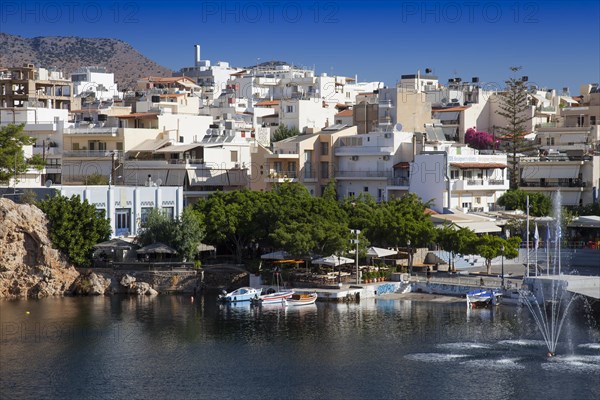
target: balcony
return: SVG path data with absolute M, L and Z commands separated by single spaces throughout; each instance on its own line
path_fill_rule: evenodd
M 408 188 L 409 186 L 409 178 L 405 177 L 395 177 L 391 179 L 390 185 L 393 186 L 400 187 L 404 187 Z
M 117 136 L 119 132 L 119 127 L 97 127 L 87 126 L 89 127 L 84 127 L 70 128 L 64 129 L 64 134 L 69 135 L 102 135 Z
M 74 150 L 70 151 L 63 151 L 63 158 L 111 158 L 113 153 L 117 159 L 123 156 L 123 152 L 114 150 Z
M 578 179 L 574 179 L 570 181 L 547 181 L 541 182 L 538 180 L 534 181 L 530 181 L 522 180 L 520 186 L 523 188 L 533 188 L 543 190 L 546 188 L 565 188 L 580 189 L 585 188 L 588 186 L 587 182 Z
M 268 176 L 264 181 L 274 183 L 293 182 L 297 181 L 297 175 L 298 175 L 296 171 L 284 171 L 270 170 Z
M 500 179 L 465 179 L 461 180 L 454 180 L 452 183 L 452 190 L 461 191 L 484 190 L 504 190 L 509 188 L 509 181 Z
M 334 148 L 334 156 L 358 156 L 362 155 L 366 156 L 373 155 L 371 156 L 391 155 L 393 152 L 393 146 L 340 146 Z
M 387 179 L 392 178 L 392 171 L 381 171 L 376 170 L 372 171 L 336 171 L 334 176 L 338 179 Z

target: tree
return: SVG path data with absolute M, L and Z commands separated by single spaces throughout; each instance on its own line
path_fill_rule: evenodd
M 533 148 L 532 144 L 523 137 L 527 134 L 525 125 L 527 121 L 532 119 L 528 102 L 528 95 L 526 83 L 527 80 L 523 78 L 517 78 L 513 76 L 505 82 L 507 86 L 505 91 L 497 93 L 500 98 L 499 111 L 495 112 L 506 119 L 506 125 L 499 127 L 500 131 L 503 135 L 503 143 L 509 156 L 510 172 L 510 185 L 511 189 L 519 188 L 520 180 L 518 157 L 520 153 L 531 151 Z M 521 70 L 521 67 L 511 67 L 510 69 L 514 74 Z
M 31 145 L 35 143 L 35 139 L 24 134 L 23 133 L 24 124 L 18 125 L 11 124 L 0 128 L 0 183 L 6 184 L 14 177 L 27 171 L 28 168 L 32 167 L 39 170 L 43 169 L 45 163 L 40 155 L 35 155 L 28 159 L 24 157 L 23 146 Z
M 244 249 L 261 242 L 266 238 L 273 221 L 267 216 L 273 206 L 269 203 L 270 194 L 263 192 L 257 192 L 246 190 L 227 192 L 216 192 L 207 199 L 196 203 L 195 208 L 203 214 L 206 228 L 207 243 L 217 245 L 221 244 L 230 248 L 235 255 L 237 261 L 241 263 Z
M 470 245 L 477 240 L 477 236 L 474 231 L 468 228 L 464 228 L 449 224 L 444 224 L 437 232 L 437 239 L 439 244 L 442 249 L 450 253 L 449 262 L 449 271 L 455 271 L 454 262 L 455 254 L 467 254 L 471 253 Z
M 290 137 L 296 136 L 300 134 L 299 130 L 295 127 L 289 128 L 287 126 L 283 125 L 279 125 L 277 129 L 274 131 L 273 135 L 272 142 L 277 142 Z
M 109 239 L 111 231 L 109 220 L 99 214 L 93 205 L 89 204 L 86 199 L 82 202 L 79 196 L 75 195 L 70 198 L 61 195 L 57 195 L 38 202 L 37 206 L 45 213 L 49 221 L 49 235 L 54 247 L 66 254 L 72 263 L 80 267 L 87 267 L 90 263 L 94 245 Z
M 85 176 L 84 180 L 85 178 L 84 184 L 87 185 L 108 185 L 109 181 L 108 177 L 105 176 L 98 173 L 93 173 L 93 174 Z
M 502 255 L 506 258 L 511 259 L 518 256 L 518 250 L 521 239 L 517 237 L 512 237 L 506 240 L 498 236 L 485 234 L 477 238 L 473 245 L 475 253 L 481 256 L 485 259 L 486 271 L 487 275 L 491 273 L 491 260 Z
M 191 207 L 186 207 L 182 212 L 181 218 L 172 219 L 166 214 L 156 209 L 152 209 L 148 215 L 146 220 L 142 225 L 140 232 L 136 238 L 136 242 L 142 246 L 144 246 L 154 243 L 163 243 L 175 249 L 183 260 L 192 260 L 196 256 L 198 247 L 204 238 L 204 225 L 202 215 Z
M 551 198 L 542 193 L 536 192 L 526 192 L 520 189 L 514 189 L 508 191 L 498 198 L 497 203 L 500 206 L 504 207 L 508 210 L 521 210 L 526 213 L 527 211 L 527 196 L 529 196 L 529 205 L 530 207 L 529 212 L 531 216 L 548 216 L 552 207 L 552 203 Z

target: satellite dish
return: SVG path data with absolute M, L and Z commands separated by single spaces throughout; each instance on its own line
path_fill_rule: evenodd
M 49 188 L 51 187 L 53 183 L 52 180 L 49 179 L 45 181 L 45 185 L 48 189 Z
M 163 183 L 162 179 L 158 178 L 160 179 L 157 179 L 155 183 L 157 187 L 161 186 L 162 182 Z
M 394 127 L 395 130 L 399 132 L 401 132 L 403 128 L 403 125 L 400 123 L 396 123 Z

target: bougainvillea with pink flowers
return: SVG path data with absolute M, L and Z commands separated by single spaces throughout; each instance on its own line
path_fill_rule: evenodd
M 493 149 L 495 141 L 493 135 L 487 132 L 482 131 L 478 131 L 474 128 L 470 128 L 466 130 L 465 139 L 465 143 L 474 148 L 478 150 Z

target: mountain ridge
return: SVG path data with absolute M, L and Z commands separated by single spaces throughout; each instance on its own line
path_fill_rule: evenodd
M 137 79 L 147 76 L 171 76 L 173 71 L 149 59 L 123 40 L 108 38 L 86 38 L 75 36 L 39 36 L 31 38 L 27 38 L 0 32 L 0 68 L 6 68 L 17 67 L 29 64 L 45 68 L 53 68 L 63 71 L 67 76 L 78 68 L 88 66 L 96 66 L 105 67 L 107 71 L 114 73 L 116 82 L 120 91 L 127 89 L 135 89 Z

